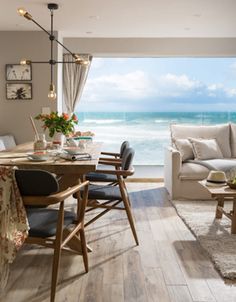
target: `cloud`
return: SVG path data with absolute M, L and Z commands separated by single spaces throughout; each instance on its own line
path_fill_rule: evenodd
M 225 90 L 227 96 L 231 98 L 236 96 L 236 88 L 229 88 L 231 89 L 227 88 Z
M 183 104 L 191 106 L 202 106 L 206 103 L 211 104 L 217 104 L 224 103 L 227 99 L 227 102 L 232 102 L 236 96 L 236 88 L 225 87 L 222 83 L 214 83 L 208 84 L 192 78 L 185 74 L 177 75 L 179 74 L 169 73 L 158 76 L 140 70 L 136 70 L 132 72 L 120 73 L 114 73 L 107 75 L 94 76 L 88 79 L 83 94 L 83 99 L 87 102 L 91 102 L 99 104 L 103 106 L 113 106 L 116 108 L 132 107 L 136 109 L 143 106 L 144 109 L 163 105 L 164 103 L 173 104 Z
M 148 76 L 142 71 L 136 71 L 124 74 L 118 74 L 104 75 L 90 79 L 88 79 L 84 93 L 85 98 L 90 101 L 96 101 L 103 100 L 112 101 L 116 100 L 128 99 L 132 100 L 145 98 L 149 94 L 148 92 L 151 88 L 151 84 Z
M 195 91 L 195 90 L 199 89 L 202 85 L 199 81 L 190 79 L 186 74 L 178 75 L 169 73 L 165 75 L 162 75 L 157 81 L 157 86 L 159 89 L 159 93 L 157 93 L 161 96 L 172 97 L 180 97 L 185 95 L 186 93 Z

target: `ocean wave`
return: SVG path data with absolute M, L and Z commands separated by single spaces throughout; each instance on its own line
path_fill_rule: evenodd
M 164 124 L 168 123 L 169 125 L 170 121 L 169 119 L 157 119 L 153 121 L 155 122 L 153 123 L 159 123 L 157 124 L 161 123 L 165 123 Z
M 124 120 L 120 119 L 86 119 L 82 122 L 85 123 L 100 124 L 111 124 L 124 122 Z

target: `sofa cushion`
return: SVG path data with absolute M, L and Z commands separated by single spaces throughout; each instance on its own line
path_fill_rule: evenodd
M 209 173 L 209 169 L 199 164 L 191 163 L 183 163 L 179 174 L 179 178 L 182 180 L 201 180 L 206 179 Z
M 180 152 L 182 159 L 183 162 L 190 159 L 194 159 L 193 147 L 191 143 L 188 139 L 178 139 L 174 141 L 176 147 L 179 152 Z
M 223 155 L 219 146 L 216 140 L 217 139 L 199 139 L 189 138 L 190 142 L 191 142 L 193 147 L 193 151 L 195 159 L 199 160 L 218 159 L 222 159 L 223 157 Z
M 172 124 L 170 128 L 171 129 L 171 133 L 172 143 L 174 143 L 174 140 L 178 139 L 189 138 L 189 137 L 194 138 L 212 139 L 216 139 L 218 143 L 224 157 L 225 158 L 230 158 L 231 156 L 230 139 L 230 125 L 228 124 L 210 126 L 188 125 Z

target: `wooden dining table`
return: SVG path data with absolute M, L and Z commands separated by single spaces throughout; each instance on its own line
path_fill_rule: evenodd
M 48 171 L 55 174 L 60 175 L 66 180 L 67 179 L 73 184 L 73 180 L 78 181 L 78 179 L 83 179 L 84 175 L 89 172 L 95 171 L 97 167 L 99 158 L 101 153 L 101 149 L 102 143 L 96 142 L 88 144 L 84 152 L 88 153 L 92 156 L 90 160 L 77 160 L 73 161 L 64 159 L 59 156 L 50 156 L 48 160 L 44 161 L 34 161 L 30 160 L 27 156 L 28 153 L 33 152 L 33 142 L 18 145 L 14 148 L 10 150 L 0 152 L 0 165 L 15 166 L 25 169 L 40 169 Z M 49 150 L 50 153 L 53 150 Z
M 60 188 L 62 190 L 66 189 L 84 180 L 85 176 L 88 172 L 92 172 L 96 170 L 101 152 L 102 143 L 96 142 L 91 143 L 87 145 L 85 150 L 83 151 L 91 155 L 91 160 L 77 160 L 73 161 L 64 159 L 57 155 L 49 156 L 48 160 L 44 161 L 33 161 L 29 158 L 27 154 L 33 151 L 33 143 L 31 142 L 29 143 L 21 144 L 10 150 L 0 152 L 0 165 L 11 166 L 15 166 L 22 169 L 36 169 L 45 170 L 56 174 L 59 180 Z M 80 253 L 81 251 L 80 241 L 71 240 L 67 245 L 73 250 Z M 49 155 L 51 152 L 55 154 L 56 153 L 49 149 Z M 91 251 L 91 249 L 88 245 L 88 251 Z

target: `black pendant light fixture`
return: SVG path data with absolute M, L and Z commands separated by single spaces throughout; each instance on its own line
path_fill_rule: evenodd
M 49 3 L 47 6 L 50 11 L 51 19 L 51 27 L 50 31 L 47 30 L 34 20 L 32 16 L 23 8 L 18 8 L 18 12 L 20 16 L 24 16 L 27 20 L 31 21 L 34 23 L 48 35 L 51 44 L 50 59 L 47 61 L 33 61 L 26 59 L 22 59 L 20 62 L 21 65 L 28 65 L 36 63 L 39 64 L 50 64 L 50 81 L 48 97 L 51 100 L 55 100 L 57 96 L 56 94 L 55 87 L 53 80 L 55 80 L 53 78 L 54 66 L 59 63 L 73 63 L 83 65 L 88 65 L 89 63 L 89 59 L 85 59 L 81 56 L 73 53 L 65 46 L 59 41 L 58 41 L 54 35 L 53 24 L 53 16 L 54 18 L 53 12 L 58 9 L 58 4 L 53 3 Z M 54 58 L 53 48 L 53 44 L 54 42 L 58 43 L 61 46 L 69 53 L 72 55 L 73 61 L 66 62 L 62 61 L 56 61 Z

